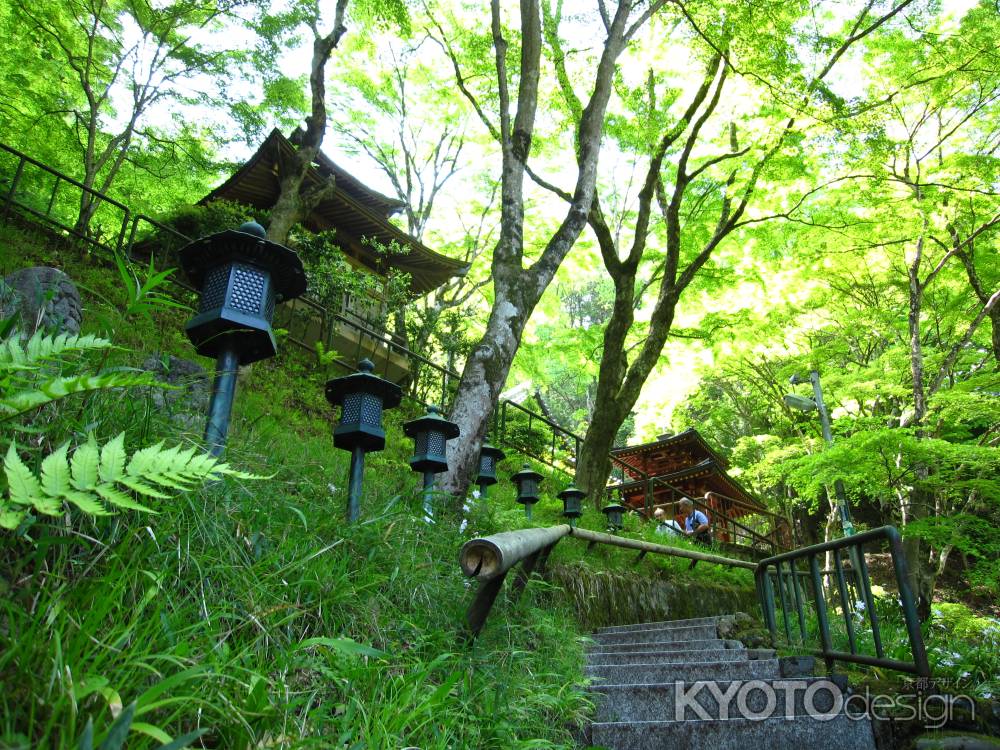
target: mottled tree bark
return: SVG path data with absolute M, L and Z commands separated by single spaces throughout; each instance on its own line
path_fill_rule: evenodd
M 537 261 L 526 268 L 523 255 L 524 216 L 523 185 L 527 171 L 538 96 L 542 39 L 541 12 L 537 0 L 520 0 L 521 45 L 516 110 L 511 103 L 506 62 L 507 40 L 503 37 L 499 0 L 493 0 L 490 6 L 498 85 L 500 124 L 494 126 L 467 87 L 456 57 L 451 55 L 460 89 L 470 100 L 502 148 L 501 193 L 501 229 L 491 265 L 495 300 L 484 335 L 467 360 L 450 417 L 460 426 L 462 437 L 449 445 L 449 471 L 442 482 L 445 489 L 461 497 L 477 467 L 479 451 L 521 339 L 526 322 L 565 257 L 584 228 L 594 194 L 598 159 L 616 62 L 631 37 L 664 2 L 652 2 L 630 25 L 629 14 L 633 4 L 624 0 L 618 3 L 614 15 L 606 18 L 607 35 L 595 75 L 592 95 L 580 118 L 576 147 L 577 177 L 573 193 L 566 195 L 569 204 L 566 214 Z

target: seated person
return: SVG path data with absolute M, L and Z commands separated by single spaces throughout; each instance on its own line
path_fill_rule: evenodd
M 699 510 L 695 510 L 692 500 L 685 498 L 679 502 L 679 508 L 685 519 L 684 523 L 685 527 L 684 532 L 686 536 L 704 544 L 711 544 L 712 538 L 710 523 L 707 515 L 703 512 Z
M 654 517 L 657 522 L 656 534 L 667 534 L 671 533 L 680 534 L 684 533 L 680 525 L 673 519 L 667 519 L 666 514 L 663 508 L 657 507 L 654 511 Z

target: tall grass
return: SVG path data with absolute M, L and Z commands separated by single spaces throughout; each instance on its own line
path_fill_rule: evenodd
M 405 465 L 412 444 L 401 433 L 404 410 L 387 413 L 388 450 L 369 455 L 361 523 L 345 525 L 347 455 L 331 446 L 332 413 L 322 394 L 323 373 L 310 358 L 285 347 L 275 360 L 257 364 L 241 377 L 227 459 L 238 468 L 270 477 L 252 482 L 233 477 L 153 504 L 154 514 L 127 512 L 97 519 L 69 509 L 62 516 L 39 519 L 16 534 L 0 534 L 0 748 L 80 748 L 92 721 L 92 747 L 106 740 L 116 719 L 135 705 L 127 748 L 155 748 L 195 732 L 192 746 L 214 748 L 569 748 L 591 708 L 582 685 L 583 641 L 576 602 L 551 585 L 533 581 L 517 603 L 500 597 L 482 635 L 471 645 L 461 637 L 465 610 L 474 592 L 459 570 L 456 553 L 468 537 L 526 525 L 506 481 L 464 513 L 442 501 L 434 524 L 423 523 L 417 477 Z M 199 438 L 161 409 L 147 388 L 72 397 L 35 411 L 17 425 L 19 441 L 39 457 L 66 441 L 77 444 L 91 432 L 102 442 L 124 430 L 129 448 L 159 440 L 196 443 Z M 59 250 L 59 261 L 84 287 L 87 330 L 110 335 L 121 348 L 96 364 L 105 368 L 132 367 L 150 355 L 193 356 L 181 332 L 185 313 L 171 310 L 146 318 L 125 318 L 127 300 L 108 271 L 81 264 L 71 250 Z M 584 559 L 584 546 L 567 540 L 557 548 L 552 563 L 570 570 Z M 614 550 L 587 557 L 593 566 L 614 565 L 626 576 L 632 556 Z M 25 256 L 45 259 L 44 247 L 0 255 L 0 271 L 23 264 Z M 536 509 L 536 523 L 559 523 L 558 502 L 549 498 Z M 747 583 L 701 565 L 692 575 L 738 586 Z M 677 573 L 672 563 L 644 561 L 642 572 Z M 512 456 L 501 473 L 513 473 L 521 458 Z M 600 524 L 593 512 L 584 523 Z

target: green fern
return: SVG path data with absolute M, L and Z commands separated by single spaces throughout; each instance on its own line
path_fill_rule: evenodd
M 145 372 L 114 372 L 100 375 L 85 375 L 49 378 L 27 389 L 14 391 L 11 395 L 0 398 L 0 421 L 13 417 L 72 394 L 121 387 L 148 386 L 158 385 L 152 374 Z
M 42 373 L 47 364 L 61 360 L 69 354 L 90 351 L 111 349 L 113 345 L 108 340 L 91 335 L 73 336 L 66 334 L 51 335 L 38 331 L 22 345 L 17 335 L 0 342 L 0 421 L 9 419 L 72 394 L 111 388 L 157 385 L 155 378 L 148 372 L 83 373 L 67 376 Z
M 14 336 L 0 342 L 0 369 L 36 369 L 45 362 L 60 358 L 70 353 L 114 348 L 110 341 L 93 335 L 79 335 L 73 336 L 65 333 L 56 335 L 50 335 L 38 330 L 23 346 L 18 337 Z
M 69 444 L 64 444 L 42 460 L 40 474 L 36 475 L 21 459 L 12 443 L 3 462 L 8 491 L 0 499 L 0 528 L 16 529 L 30 510 L 43 515 L 60 515 L 68 502 L 90 516 L 109 515 L 115 508 L 150 512 L 156 512 L 135 500 L 134 496 L 162 499 L 170 496 L 171 492 L 189 490 L 202 483 L 228 476 L 244 479 L 259 478 L 254 475 L 238 471 L 193 447 L 183 449 L 179 446 L 165 448 L 163 442 L 135 451 L 129 459 L 124 446 L 124 432 L 100 447 L 92 435 L 69 456 Z

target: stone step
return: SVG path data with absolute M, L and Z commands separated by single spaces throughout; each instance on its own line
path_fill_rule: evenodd
M 663 684 L 629 685 L 598 685 L 591 688 L 597 703 L 596 720 L 600 722 L 711 720 L 742 718 L 760 719 L 775 716 L 790 719 L 800 715 L 818 716 L 820 720 L 831 718 L 842 709 L 846 698 L 846 680 L 812 677 L 774 680 L 755 680 L 674 682 Z
M 741 661 L 691 662 L 672 664 L 625 664 L 591 665 L 584 668 L 585 676 L 596 679 L 596 684 L 613 685 L 640 685 L 657 684 L 683 680 L 692 682 L 698 680 L 761 680 L 780 678 L 778 660 Z
M 601 722 L 592 724 L 590 741 L 592 745 L 613 750 L 661 750 L 672 748 L 687 750 L 763 750 L 794 748 L 807 748 L 811 750 L 874 750 L 875 746 L 870 721 L 855 721 L 842 714 L 828 721 L 820 721 L 807 716 L 798 716 L 793 719 L 775 718 L 761 720 L 735 719 L 720 721 L 687 720 L 689 721 Z
M 658 651 L 675 651 L 686 650 L 690 654 L 721 649 L 745 649 L 740 641 L 716 639 L 715 638 L 685 641 L 597 643 L 589 647 L 589 651 L 606 653 L 615 652 Z
M 671 664 L 686 663 L 691 661 L 693 653 L 688 650 L 658 650 L 654 651 L 646 651 L 588 652 L 587 657 L 587 663 L 593 665 L 632 664 Z M 714 662 L 723 661 L 747 661 L 751 655 L 747 649 L 734 649 L 719 648 L 699 650 L 696 656 L 701 660 Z M 773 652 L 768 658 L 773 658 Z
M 679 620 L 641 623 L 600 628 L 595 631 L 597 634 L 612 633 L 620 633 L 635 630 L 644 630 L 662 628 L 683 627 L 713 625 L 717 623 L 721 616 L 712 616 Z
M 694 640 L 716 639 L 717 635 L 717 628 L 714 623 L 698 625 L 690 625 L 675 627 L 665 627 L 631 630 L 623 632 L 601 633 L 593 634 L 592 639 L 599 644 L 609 644 L 617 642 L 676 642 Z

